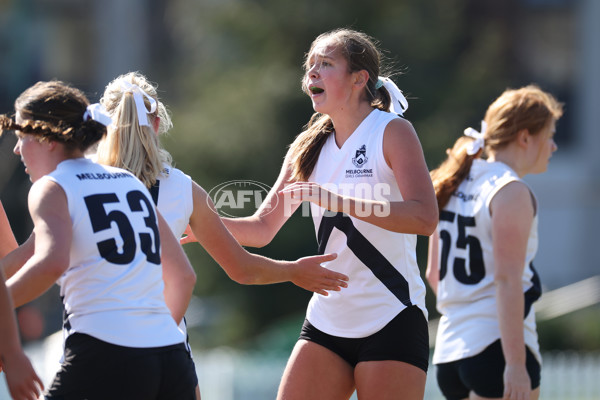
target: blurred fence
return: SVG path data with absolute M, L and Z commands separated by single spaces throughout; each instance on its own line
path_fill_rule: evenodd
M 257 354 L 246 354 L 224 349 L 219 349 L 195 355 L 203 400 L 262 400 L 275 399 L 279 380 L 285 366 L 287 356 L 273 356 Z M 572 352 L 544 353 L 540 400 L 600 400 L 600 351 L 595 353 L 580 353 Z M 425 400 L 443 400 L 435 379 L 435 368 L 431 366 L 428 376 L 425 395 Z M 357 399 L 355 394 L 351 399 Z
M 247 353 L 225 348 L 194 353 L 202 396 L 202 400 L 268 400 L 275 399 L 280 378 L 286 363 L 288 354 L 269 354 Z M 567 352 L 551 352 L 543 353 L 543 362 L 540 400 L 600 400 L 600 351 L 591 353 Z M 46 384 L 50 383 L 58 364 L 61 348 L 61 334 L 57 333 L 41 343 L 27 347 L 26 351 L 38 372 Z M 435 368 L 431 367 L 427 381 L 425 400 L 443 400 L 436 383 Z M 4 379 L 0 379 L 0 400 L 9 400 Z M 357 399 L 355 394 L 352 399 Z
M 203 400 L 266 400 L 275 399 L 280 378 L 285 367 L 288 354 L 247 353 L 227 348 L 219 348 L 211 350 L 194 352 L 194 356 Z M 600 400 L 600 348 L 593 352 L 546 352 L 542 354 L 543 361 L 540 400 Z M 600 275 L 546 293 L 536 305 L 536 315 L 538 320 L 551 319 L 600 302 Z M 39 342 L 28 345 L 25 350 L 36 370 L 46 385 L 50 383 L 57 369 L 62 349 L 62 332 L 58 332 Z M 444 400 L 436 384 L 435 367 L 430 366 L 425 393 L 425 400 Z M 0 381 L 0 400 L 9 400 L 4 377 Z M 435 338 L 437 321 L 430 321 L 430 337 Z

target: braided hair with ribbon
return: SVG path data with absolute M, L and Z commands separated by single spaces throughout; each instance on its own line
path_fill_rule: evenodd
M 101 105 L 97 104 L 90 105 L 89 101 L 82 91 L 60 81 L 46 81 L 37 83 L 23 92 L 15 102 L 15 111 L 19 118 L 19 124 L 15 118 L 4 115 L 0 116 L 0 130 L 14 130 L 24 134 L 30 134 L 36 136 L 39 141 L 54 141 L 63 143 L 67 149 L 84 151 L 100 140 L 106 134 L 106 126 L 111 124 L 111 118 Z

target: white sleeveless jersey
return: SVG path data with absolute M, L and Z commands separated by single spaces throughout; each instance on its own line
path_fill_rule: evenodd
M 434 364 L 450 362 L 477 355 L 500 337 L 494 281 L 494 261 L 492 243 L 492 225 L 490 211 L 490 204 L 495 194 L 508 183 L 521 180 L 515 172 L 503 163 L 475 159 L 469 175 L 453 194 L 445 208 L 441 210 L 438 231 L 440 238 L 439 246 L 440 274 L 437 297 L 437 308 L 442 315 L 439 324 L 433 360 Z M 538 245 L 536 214 L 529 235 L 522 279 L 523 295 L 525 299 L 524 321 L 525 343 L 541 362 L 538 344 L 533 303 L 542 294 L 539 278 L 532 264 Z
M 425 304 L 425 286 L 421 278 L 416 259 L 416 235 L 392 232 L 341 213 L 333 214 L 311 203 L 311 209 L 319 246 L 319 253 L 338 253 L 336 259 L 323 266 L 349 276 L 349 286 L 338 292 L 329 292 L 329 296 L 314 294 L 308 306 L 307 319 L 317 328 L 331 335 L 352 338 L 366 337 L 380 330 L 406 307 L 416 304 L 427 315 Z M 309 179 L 338 194 L 365 199 L 384 201 L 402 201 L 402 197 L 392 170 L 385 161 L 382 148 L 384 131 L 389 122 L 399 116 L 374 109 L 339 149 L 333 134 L 329 136 L 320 153 L 318 161 Z
M 88 334 L 103 341 L 122 346 L 142 348 L 165 346 L 184 342 L 184 336 L 177 327 L 164 301 L 158 230 L 155 209 L 148 191 L 141 182 L 128 172 L 118 168 L 102 166 L 84 158 L 62 161 L 54 172 L 44 177 L 59 184 L 66 194 L 73 232 L 69 267 L 58 280 L 65 310 L 64 321 L 65 337 L 76 332 Z
M 149 189 L 154 203 L 177 239 L 181 237 L 189 223 L 193 208 L 192 182 L 191 178 L 180 170 L 165 164 L 162 172 L 159 176 L 155 185 Z M 187 326 L 184 318 L 178 326 L 181 331 L 187 338 Z M 186 347 L 190 353 L 192 352 L 187 339 L 186 342 Z
M 179 239 L 183 234 L 188 225 L 193 210 L 192 181 L 190 177 L 178 169 L 165 165 L 163 171 L 159 176 L 156 184 L 150 189 L 153 200 L 162 216 L 164 217 L 175 237 Z

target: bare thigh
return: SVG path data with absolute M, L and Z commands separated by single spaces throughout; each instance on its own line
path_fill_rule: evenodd
M 484 397 L 479 396 L 472 392 L 471 393 L 469 397 L 469 400 L 495 400 L 495 399 Z M 539 398 L 540 393 L 540 389 L 539 387 L 537 388 L 531 392 L 531 395 L 529 400 L 538 400 Z M 499 398 L 498 398 L 497 400 L 503 400 Z
M 335 353 L 316 343 L 303 340 L 299 340 L 296 344 L 289 359 L 280 384 L 277 400 L 348 400 L 354 391 L 353 367 Z
M 422 400 L 424 396 L 426 378 L 427 374 L 421 369 L 410 364 L 398 361 L 366 361 L 358 364 L 355 369 L 355 377 L 358 400 Z

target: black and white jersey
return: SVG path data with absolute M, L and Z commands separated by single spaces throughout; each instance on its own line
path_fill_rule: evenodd
M 437 307 L 441 314 L 433 360 L 435 364 L 454 361 L 478 354 L 500 337 L 494 281 L 495 268 L 494 263 L 490 204 L 495 194 L 507 184 L 514 181 L 522 182 L 518 175 L 504 163 L 475 159 L 468 176 L 454 192 L 445 208 L 440 211 L 439 234 L 439 280 L 437 292 Z M 522 279 L 523 295 L 525 299 L 524 321 L 525 343 L 540 361 L 534 313 L 532 304 L 541 294 L 540 280 L 532 264 L 538 245 L 537 225 L 538 221 L 536 214 L 529 235 Z
M 159 176 L 156 183 L 150 190 L 154 202 L 176 238 L 180 239 L 188 225 L 193 209 L 192 179 L 180 170 L 164 164 L 163 172 Z M 191 348 L 187 339 L 188 335 L 185 317 L 179 324 L 179 328 L 186 338 L 186 347 L 191 354 Z
M 330 269 L 348 275 L 350 279 L 348 287 L 338 292 L 333 291 L 327 296 L 314 294 L 308 306 L 307 319 L 318 329 L 331 335 L 352 338 L 365 337 L 380 330 L 409 305 L 417 305 L 427 317 L 425 305 L 425 286 L 421 278 L 416 259 L 416 235 L 392 232 L 342 213 L 332 213 L 311 203 L 311 209 L 319 246 L 319 253 L 337 253 L 337 258 L 324 265 Z M 323 147 L 309 181 L 315 182 L 332 191 L 345 196 L 388 202 L 403 199 L 392 170 L 385 161 L 383 153 L 383 140 L 385 128 L 398 115 L 374 109 L 363 121 L 340 148 L 336 144 L 334 134 L 330 135 Z M 363 213 L 389 211 L 377 209 L 356 210 Z
M 192 181 L 190 177 L 177 168 L 165 165 L 162 172 L 158 177 L 156 184 L 150 190 L 153 200 L 157 207 L 160 213 L 165 219 L 175 237 L 179 239 L 183 234 L 189 223 L 193 210 Z
M 50 179 L 60 185 L 66 194 L 73 232 L 69 267 L 58 281 L 65 310 L 64 329 L 66 336 L 79 331 L 112 344 L 130 347 L 160 347 L 184 342 L 184 336 L 177 327 L 164 300 L 158 224 L 154 205 L 148 191 L 141 182 L 130 173 L 122 169 L 100 165 L 84 158 L 62 161 L 55 171 L 41 179 Z

